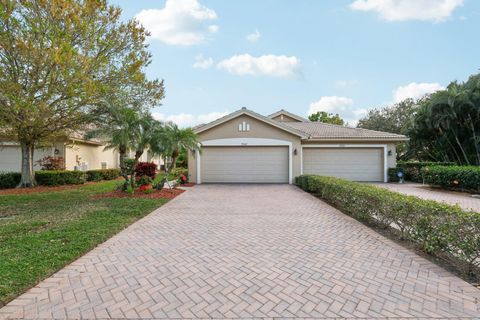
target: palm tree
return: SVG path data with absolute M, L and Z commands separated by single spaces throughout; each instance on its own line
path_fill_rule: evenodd
M 197 134 L 190 128 L 179 128 L 175 123 L 169 123 L 157 131 L 151 144 L 151 148 L 154 153 L 159 154 L 163 157 L 165 165 L 165 176 L 162 182 L 159 186 L 163 186 L 164 183 L 168 181 L 168 176 L 172 170 L 174 170 L 176 166 L 176 162 L 181 150 L 200 150 L 200 143 Z

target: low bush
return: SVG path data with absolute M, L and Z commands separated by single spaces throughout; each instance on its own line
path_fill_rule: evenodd
M 113 180 L 119 177 L 120 175 L 120 170 L 118 169 L 100 169 L 98 170 L 90 170 L 86 171 L 86 181 L 92 181 L 109 180 Z
M 2 189 L 15 188 L 20 182 L 21 177 L 21 173 L 15 172 L 0 172 L 0 189 Z
M 178 167 L 173 170 L 172 169 L 172 174 L 176 177 L 178 177 L 182 175 L 188 176 L 188 169 L 186 168 Z
M 135 176 L 138 178 L 145 176 L 146 176 L 152 179 L 155 179 L 157 167 L 157 164 L 156 164 L 152 162 L 138 162 L 135 168 Z
M 82 171 L 68 171 L 64 170 L 50 171 L 40 171 L 35 171 L 35 178 L 36 182 L 40 185 L 49 186 L 53 186 L 75 184 L 82 184 L 85 182 L 85 178 L 86 174 Z
M 452 162 L 428 162 L 408 161 L 399 161 L 396 166 L 403 169 L 405 180 L 409 181 L 418 182 L 423 182 L 423 178 L 421 173 L 421 169 L 425 167 L 434 166 L 451 166 L 456 164 Z
M 467 190 L 471 191 L 480 192 L 480 167 L 476 166 L 432 166 L 423 168 L 421 172 L 425 183 L 435 186 L 439 186 L 444 188 L 451 189 Z
M 410 240 L 420 245 L 423 250 L 429 254 L 453 258 L 458 267 L 466 266 L 465 271 L 480 277 L 479 271 L 480 261 L 480 213 L 468 212 L 457 206 L 453 206 L 402 194 L 367 184 L 352 182 L 337 178 L 308 175 L 304 175 L 297 178 L 297 183 L 301 188 L 318 196 L 345 213 L 363 221 L 398 230 L 402 238 Z

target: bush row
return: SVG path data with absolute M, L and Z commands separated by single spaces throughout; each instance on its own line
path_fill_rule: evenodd
M 399 161 L 397 164 L 397 168 L 401 168 L 403 171 L 405 180 L 409 181 L 418 182 L 423 182 L 423 178 L 421 173 L 421 169 L 425 167 L 436 165 L 437 166 L 451 166 L 456 164 L 452 162 L 429 162 L 407 161 Z M 397 179 L 396 181 L 398 181 L 398 177 Z
M 297 183 L 301 188 L 318 196 L 345 213 L 363 221 L 398 230 L 403 238 L 408 239 L 420 245 L 423 250 L 429 254 L 453 257 L 456 262 L 462 261 L 459 265 L 468 267 L 467 272 L 478 274 L 480 250 L 480 213 L 468 212 L 463 210 L 458 207 L 405 195 L 371 185 L 352 182 L 337 178 L 308 175 L 304 175 L 297 178 Z
M 44 170 L 40 171 L 35 171 L 35 178 L 36 182 L 40 185 L 49 186 L 67 185 L 76 184 L 84 184 L 86 175 L 84 171 L 73 171 L 61 170 L 51 171 Z
M 81 184 L 87 181 L 114 180 L 120 176 L 120 169 L 102 169 L 100 170 L 90 170 L 85 172 L 81 171 L 53 170 L 43 170 L 35 172 L 35 178 L 38 185 L 53 186 L 72 184 Z M 15 172 L 0 172 L 0 189 L 15 188 L 20 183 L 21 173 Z
M 17 186 L 20 182 L 21 174 L 17 172 L 0 172 L 0 189 L 4 189 L 13 188 Z
M 425 183 L 435 186 L 438 186 L 449 189 L 456 189 L 480 192 L 480 167 L 476 166 L 430 166 L 422 169 L 421 172 Z
M 98 170 L 90 170 L 86 171 L 86 181 L 92 181 L 109 180 L 113 180 L 119 177 L 120 175 L 120 170 L 118 169 L 100 169 Z

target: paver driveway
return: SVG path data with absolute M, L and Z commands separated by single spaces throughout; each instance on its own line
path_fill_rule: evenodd
M 474 317 L 480 315 L 480 291 L 422 258 L 388 240 L 315 198 L 293 186 L 283 185 L 203 185 L 195 187 L 116 236 L 18 298 L 0 311 L 3 317 L 80 318 L 248 318 L 271 317 L 359 317 L 370 318 L 393 317 Z
M 395 183 L 375 183 L 375 185 L 397 192 L 399 192 L 404 194 L 416 196 L 424 199 L 433 200 L 450 204 L 457 204 L 465 210 L 472 210 L 480 213 L 480 199 L 472 197 L 470 194 L 466 193 L 456 192 L 438 189 L 433 189 L 427 185 L 424 185 L 420 183 L 412 183 L 408 182 L 403 184 Z

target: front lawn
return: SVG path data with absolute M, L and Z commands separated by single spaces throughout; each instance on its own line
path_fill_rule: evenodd
M 96 195 L 114 190 L 119 181 L 106 181 L 71 189 L 50 192 L 9 195 L 0 195 L 0 307 L 41 280 L 47 277 L 109 238 L 127 226 L 165 203 L 167 199 L 119 198 L 108 198 L 94 197 Z

